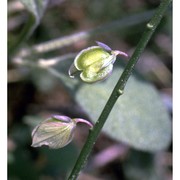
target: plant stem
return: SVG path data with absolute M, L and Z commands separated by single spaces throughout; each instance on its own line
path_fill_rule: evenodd
M 72 44 L 80 40 L 87 39 L 88 39 L 93 36 L 95 36 L 100 33 L 103 33 L 111 31 L 118 29 L 122 29 L 127 28 L 131 26 L 139 24 L 144 22 L 150 19 L 150 18 L 153 14 L 154 11 L 151 10 L 151 11 L 141 13 L 134 15 L 128 16 L 122 19 L 114 21 L 86 31 L 84 31 L 58 38 L 45 42 L 35 45 L 31 47 L 21 49 L 21 50 L 18 54 L 18 56 L 25 57 L 30 55 L 33 53 L 38 53 L 36 54 L 43 53 L 44 53 L 61 48 Z
M 104 108 L 99 118 L 94 126 L 94 127 L 90 132 L 88 137 L 74 167 L 68 179 L 69 180 L 75 180 L 77 177 L 79 173 L 84 166 L 95 142 L 100 132 L 110 113 L 115 103 L 119 97 L 121 94 L 122 96 L 127 81 L 129 78 L 132 72 L 134 67 L 145 48 L 152 35 L 160 22 L 163 16 L 163 15 L 171 2 L 171 0 L 163 0 L 150 21 L 146 26 L 145 32 L 143 34 L 138 44 L 137 45 L 135 50 L 124 70 L 115 87 Z

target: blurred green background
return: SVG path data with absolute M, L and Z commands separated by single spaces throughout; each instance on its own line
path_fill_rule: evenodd
M 73 55 L 86 47 L 94 45 L 96 40 L 104 42 L 114 49 L 119 49 L 132 54 L 133 51 L 144 30 L 146 24 L 152 15 L 154 9 L 159 5 L 160 1 L 150 0 L 105 0 L 101 1 L 95 0 L 50 0 L 47 6 L 40 23 L 28 40 L 16 47 L 14 52 L 9 51 L 8 72 L 8 180 L 64 180 L 70 172 L 86 139 L 88 132 L 88 128 L 83 125 L 79 125 L 76 130 L 73 142 L 61 149 L 56 150 L 52 150 L 47 147 L 35 148 L 31 148 L 31 132 L 34 126 L 51 115 L 54 114 L 61 114 L 73 117 L 79 117 L 90 119 L 88 115 L 67 90 L 63 80 L 58 78 L 59 75 L 37 67 L 32 64 L 23 64 L 16 61 L 14 57 L 18 57 L 18 52 L 24 48 L 26 49 L 31 48 L 38 44 L 46 42 L 50 40 L 68 36 L 80 32 L 87 32 L 91 34 L 86 38 L 78 37 L 74 42 L 44 53 L 35 53 L 31 52 L 25 59 L 36 63 L 38 59 L 50 59 L 64 55 L 69 55 L 72 63 Z M 91 155 L 88 163 L 83 172 L 78 179 L 83 180 L 107 180 L 111 179 L 116 180 L 172 180 L 172 141 L 166 149 L 155 152 L 149 152 L 138 150 L 124 143 L 113 139 L 105 133 L 101 133 Z M 164 105 L 170 117 L 172 116 L 172 28 L 172 24 L 171 7 L 170 7 L 138 63 L 136 69 L 144 78 L 152 83 L 157 89 Z M 28 20 L 30 14 L 20 1 L 12 0 L 8 0 L 8 45 L 10 46 L 18 42 L 19 36 Z M 62 61 L 62 65 L 66 63 Z

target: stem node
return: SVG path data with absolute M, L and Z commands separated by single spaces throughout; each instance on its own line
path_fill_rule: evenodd
M 121 89 L 117 89 L 119 90 L 117 91 L 119 96 L 121 96 L 124 92 L 125 91 Z
M 153 30 L 154 28 L 153 24 L 149 23 L 146 25 L 148 29 Z

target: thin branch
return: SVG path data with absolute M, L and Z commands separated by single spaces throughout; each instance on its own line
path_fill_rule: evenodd
M 149 20 L 152 15 L 153 15 L 154 11 L 153 10 L 151 11 L 145 12 L 138 14 L 129 16 L 119 20 L 109 23 L 102 25 L 96 28 L 85 31 L 79 32 L 71 35 L 65 36 L 55 39 L 45 42 L 35 45 L 31 47 L 25 48 L 22 49 L 17 56 L 19 56 L 23 57 L 31 55 L 33 53 L 43 53 L 58 49 L 72 44 L 80 40 L 88 39 L 89 38 L 98 34 L 116 30 L 118 29 L 122 29 L 127 28 L 134 25 L 139 24 L 148 20 Z
M 63 73 L 57 70 L 56 70 L 54 66 L 63 61 L 67 60 L 76 56 L 76 53 L 70 53 L 65 55 L 64 55 L 47 59 L 39 59 L 35 61 L 32 61 L 32 59 L 26 59 L 26 60 L 20 57 L 16 57 L 13 59 L 13 63 L 17 65 L 22 66 L 30 67 L 43 69 L 45 70 L 55 77 L 56 77 L 62 81 L 66 82 L 66 87 L 70 88 L 68 89 L 73 89 L 74 86 L 77 85 L 78 81 L 77 80 L 73 80 Z M 12 78 L 9 80 L 11 80 Z

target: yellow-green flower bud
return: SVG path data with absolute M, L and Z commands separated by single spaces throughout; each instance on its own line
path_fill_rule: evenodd
M 73 78 L 75 73 L 78 71 L 80 71 L 80 77 L 84 82 L 91 83 L 103 80 L 109 76 L 110 76 L 111 73 L 113 69 L 113 65 L 116 59 L 116 56 L 119 55 L 123 55 L 127 57 L 127 54 L 123 52 L 117 50 L 113 51 L 110 47 L 100 42 L 97 42 L 98 46 L 93 46 L 83 50 L 77 55 L 74 61 L 69 70 L 69 76 Z

